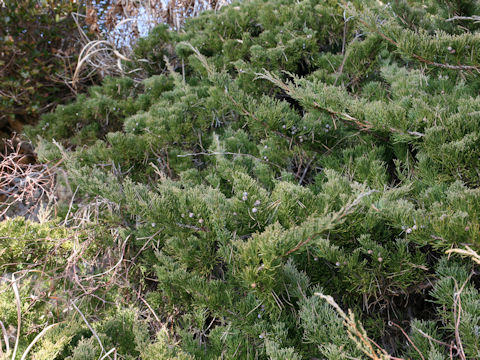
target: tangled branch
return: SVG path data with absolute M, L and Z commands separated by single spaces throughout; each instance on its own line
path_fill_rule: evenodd
M 32 155 L 23 153 L 21 147 L 21 143 L 15 144 L 14 140 L 7 140 L 5 146 L 4 152 L 0 154 L 0 218 L 5 217 L 9 209 L 16 205 L 21 205 L 26 208 L 26 213 L 33 215 L 38 206 L 45 200 L 49 203 L 55 202 L 54 188 L 55 186 L 55 174 L 54 170 L 58 163 L 53 166 L 49 166 L 46 164 L 38 164 L 32 163 Z

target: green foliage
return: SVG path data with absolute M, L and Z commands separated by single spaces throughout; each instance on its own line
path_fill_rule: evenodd
M 56 222 L 50 223 L 39 224 L 28 221 L 19 217 L 14 219 L 4 221 L 0 223 L 0 263 L 3 271 L 16 271 L 28 268 L 28 264 L 36 263 L 42 260 L 61 262 L 66 253 L 73 245 L 71 241 L 65 240 L 67 236 L 67 229 L 57 226 Z M 54 255 L 54 257 L 46 256 L 48 255 Z
M 71 185 L 85 204 L 95 198 L 97 226 L 125 239 L 123 248 L 105 231 L 96 250 L 109 254 L 109 245 L 122 249 L 126 284 L 107 293 L 107 299 L 127 299 L 128 310 L 104 304 L 99 314 L 88 301 L 82 307 L 106 351 L 113 348 L 125 358 L 224 359 L 366 359 L 372 352 L 388 358 L 380 349 L 366 350 L 374 341 L 394 355 L 418 359 L 447 359 L 451 351 L 464 351 L 463 359 L 479 358 L 478 330 L 480 325 L 477 271 L 470 266 L 441 256 L 446 250 L 467 245 L 477 251 L 480 244 L 479 137 L 478 24 L 470 19 L 478 9 L 476 5 L 433 1 L 397 1 L 387 7 L 376 1 L 317 1 L 249 0 L 189 19 L 183 32 L 174 33 L 162 26 L 138 44 L 137 61 L 152 76 L 139 85 L 127 78 L 106 79 L 103 85 L 91 88 L 88 94 L 44 117 L 38 127 L 27 129 L 28 137 L 41 136 L 37 150 L 41 159 L 62 161 Z M 58 358 L 80 359 L 104 356 L 97 338 L 83 327 L 76 332 L 57 336 L 74 339 Z M 346 321 L 346 316 L 314 293 L 330 294 L 356 320 Z
M 190 360 L 194 358 L 176 347 L 169 338 L 167 329 L 163 328 L 157 333 L 157 339 L 153 343 L 145 345 L 147 346 L 141 349 L 141 358 L 145 360 L 161 360 L 165 359 L 178 360 Z

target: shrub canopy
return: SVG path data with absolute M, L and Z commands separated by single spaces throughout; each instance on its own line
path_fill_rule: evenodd
M 378 1 L 248 0 L 188 20 L 182 33 L 160 26 L 138 44 L 134 64 L 151 74 L 142 84 L 128 78 L 109 78 L 70 104 L 44 116 L 39 125 L 26 131 L 38 144 L 39 157 L 48 162 L 62 159 L 71 187 L 78 188 L 77 197 L 96 204 L 95 223 L 103 234 L 98 246 L 121 248 L 125 277 L 122 287 L 96 288 L 95 296 L 104 291 L 108 299 L 126 300 L 130 307 L 102 304 L 102 312 L 93 314 L 94 305 L 85 300 L 81 307 L 92 322 L 99 339 L 85 327 L 64 326 L 46 335 L 37 346 L 38 353 L 68 336 L 74 340 L 57 351 L 57 358 L 81 359 L 99 357 L 113 347 L 125 358 L 160 359 L 388 359 L 390 355 L 415 359 L 448 359 L 451 352 L 464 359 L 480 358 L 480 298 L 471 259 L 445 255 L 445 250 L 468 247 L 477 251 L 480 244 L 480 102 L 479 98 L 480 40 L 475 14 L 480 10 L 477 2 L 396 1 L 386 5 Z M 349 316 L 321 297 L 319 293 L 331 295 Z M 154 340 L 148 334 L 147 322 L 159 333 Z M 96 271 L 108 278 L 107 266 Z

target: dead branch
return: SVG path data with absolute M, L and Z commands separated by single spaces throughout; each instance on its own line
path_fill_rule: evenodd
M 54 195 L 55 181 L 55 169 L 59 163 L 50 166 L 46 164 L 35 164 L 32 155 L 23 153 L 20 142 L 16 146 L 13 139 L 6 141 L 4 152 L 0 154 L 0 218 L 5 217 L 9 209 L 16 204 L 21 204 L 27 207 L 27 213 L 32 214 L 44 200 L 54 204 L 56 200 Z

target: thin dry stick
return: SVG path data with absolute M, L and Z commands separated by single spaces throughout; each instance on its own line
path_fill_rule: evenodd
M 476 15 L 470 17 L 464 16 L 454 16 L 448 19 L 446 19 L 446 22 L 449 22 L 457 20 L 470 20 L 476 22 L 480 22 L 480 16 Z
M 116 348 L 114 347 L 103 356 L 99 359 L 102 360 L 103 360 L 107 358 L 111 353 L 115 352 L 114 357 L 116 360 Z
M 68 218 L 70 214 L 72 206 L 73 206 L 74 199 L 77 192 L 79 188 L 79 186 L 77 186 L 75 191 L 72 196 L 67 213 L 64 220 L 63 225 L 65 226 L 67 223 Z
M 367 356 L 373 360 L 404 360 L 402 359 L 391 356 L 368 337 L 364 329 L 361 324 L 357 325 L 354 315 L 350 310 L 348 315 L 344 312 L 331 296 L 329 296 L 316 292 L 315 295 L 320 297 L 325 300 L 332 306 L 344 321 L 344 325 L 346 326 L 349 338 L 356 344 L 357 348 L 363 352 Z M 378 348 L 378 351 L 374 349 L 373 345 Z
M 54 323 L 44 328 L 33 340 L 28 346 L 24 352 L 21 358 L 21 360 L 26 360 L 28 354 L 37 341 L 41 339 L 45 334 L 48 330 L 57 325 L 58 325 L 58 323 Z
M 389 321 L 389 323 L 392 327 L 392 325 L 398 328 L 406 338 L 407 340 L 417 352 L 420 356 L 422 360 L 426 360 L 425 359 L 423 355 L 416 345 L 413 342 L 406 332 L 404 331 L 402 327 L 392 321 Z
M 130 260 L 128 261 L 132 263 L 131 267 L 135 262 L 135 261 L 140 254 L 146 249 L 149 244 L 153 239 L 156 236 L 161 232 L 163 231 L 163 227 L 152 235 L 147 237 L 140 237 L 135 239 L 138 240 L 143 240 L 148 239 L 134 257 Z
M 12 356 L 12 360 L 15 360 L 16 355 L 18 348 L 20 338 L 21 324 L 21 305 L 20 296 L 16 282 L 14 273 L 13 275 L 12 273 L 12 287 L 14 292 L 17 308 L 17 334 L 14 349 Z
M 138 298 L 145 304 L 154 317 L 156 321 L 160 324 L 162 324 L 161 321 L 157 315 L 154 310 L 149 304 L 141 295 L 140 291 L 133 289 L 137 294 Z
M 307 164 L 299 181 L 299 185 L 302 185 L 302 183 L 307 173 L 309 168 L 310 168 L 310 166 L 315 159 L 315 157 L 312 157 Z
M 414 327 L 414 329 L 418 332 L 424 337 L 428 339 L 428 340 L 447 347 L 450 348 L 452 347 L 452 344 L 449 344 L 438 340 L 432 337 L 426 333 L 424 332 L 420 329 Z
M 470 257 L 476 263 L 480 265 L 480 255 L 475 251 L 468 246 L 465 246 L 465 250 L 456 248 L 447 250 L 446 253 L 447 254 L 457 253 L 461 255 L 464 255 Z
M 109 273 L 117 268 L 122 262 L 124 258 L 126 245 L 128 240 L 130 237 L 130 235 L 128 235 L 124 241 L 121 252 L 120 258 L 115 265 L 114 265 L 109 269 L 101 273 L 97 274 L 91 275 L 82 279 L 83 280 L 89 280 L 93 278 L 100 277 Z
M 453 304 L 453 313 L 455 321 L 455 332 L 454 330 L 455 336 L 456 345 L 458 356 L 463 360 L 467 360 L 466 356 L 464 352 L 463 345 L 460 336 L 460 324 L 462 308 L 461 301 L 461 294 L 464 288 L 472 276 L 473 274 L 472 272 L 465 281 L 459 290 L 453 294 L 454 301 Z M 455 281 L 455 288 L 457 285 Z
M 346 13 L 345 9 L 343 14 L 344 24 L 343 32 L 342 45 L 342 55 L 343 57 L 342 62 L 337 72 L 334 84 L 335 85 L 342 74 L 347 57 L 346 50 L 346 40 L 348 21 L 353 17 L 350 17 L 346 18 Z
M 84 315 L 76 305 L 73 301 L 72 304 L 72 305 L 77 312 L 78 312 L 89 329 L 96 339 L 100 346 L 102 352 L 101 354 L 107 353 L 104 348 L 102 343 L 98 335 L 95 331 L 91 326 Z
M 9 353 L 10 351 L 10 347 L 9 343 L 8 336 L 6 329 L 2 321 L 0 321 L 0 326 L 2 330 L 3 335 L 5 343 L 6 343 L 6 352 Z

